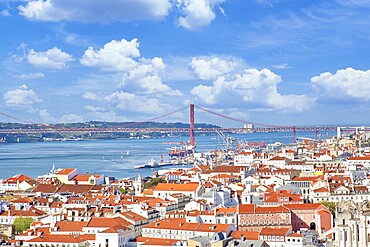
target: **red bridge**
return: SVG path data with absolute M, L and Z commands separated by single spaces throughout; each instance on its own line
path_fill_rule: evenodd
M 296 132 L 299 131 L 312 132 L 316 133 L 324 131 L 336 131 L 338 130 L 338 126 L 277 126 L 252 122 L 238 119 L 228 116 L 191 104 L 190 107 L 185 107 L 170 113 L 169 113 L 141 122 L 126 124 L 122 124 L 122 126 L 109 128 L 99 127 L 77 128 L 73 128 L 59 127 L 58 125 L 38 124 L 28 121 L 23 120 L 5 113 L 0 113 L 0 116 L 10 119 L 14 122 L 14 120 L 18 123 L 23 123 L 22 127 L 16 128 L 0 128 L 0 134 L 25 134 L 48 133 L 77 133 L 75 132 L 84 133 L 131 133 L 135 132 L 146 133 L 150 133 L 159 132 L 157 133 L 189 132 L 191 145 L 195 145 L 194 134 L 195 132 L 204 133 L 220 131 L 225 132 L 243 133 L 248 132 L 292 132 L 292 142 L 296 143 Z M 177 114 L 188 109 L 190 113 L 189 124 L 189 128 L 159 128 L 155 127 L 151 128 L 137 127 L 141 124 L 154 122 L 156 120 L 163 119 L 172 115 Z M 195 109 L 221 119 L 231 121 L 239 125 L 243 124 L 243 127 L 232 127 L 210 128 L 195 128 Z M 350 127 L 339 127 L 340 128 L 345 129 Z M 208 121 L 209 116 L 205 117 Z

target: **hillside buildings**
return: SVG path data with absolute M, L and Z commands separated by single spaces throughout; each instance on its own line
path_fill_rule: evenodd
M 324 141 L 305 141 L 294 147 L 284 147 L 274 151 L 237 149 L 223 155 L 219 152 L 209 155 L 213 159 L 211 163 L 198 154 L 197 162 L 191 169 L 166 170 L 156 184 L 150 188 L 146 188 L 144 179 L 139 176 L 133 179 L 112 180 L 101 174 L 86 174 L 74 168 L 52 169 L 50 173 L 35 179 L 24 175 L 18 175 L 0 181 L 0 190 L 4 196 L 0 204 L 0 229 L 4 245 L 43 246 L 117 246 L 121 247 L 148 246 L 263 246 L 287 246 L 291 247 L 306 246 L 368 246 L 368 238 L 369 206 L 367 202 L 370 198 L 370 177 L 368 171 L 370 152 L 358 148 L 355 141 L 332 138 Z M 32 225 L 17 233 L 14 226 L 20 218 L 32 218 Z M 338 202 L 337 208 L 331 206 Z

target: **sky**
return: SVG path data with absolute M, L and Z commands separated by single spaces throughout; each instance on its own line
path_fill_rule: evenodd
M 272 125 L 285 124 L 298 125 L 353 124 L 370 124 L 370 0 L 148 0 L 0 0 L 0 112 L 36 123 L 54 123 L 83 122 L 95 120 L 108 121 L 141 121 L 174 111 L 193 103 L 204 108 L 238 119 Z

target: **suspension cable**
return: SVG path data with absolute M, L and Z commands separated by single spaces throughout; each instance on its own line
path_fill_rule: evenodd
M 247 124 L 252 124 L 257 126 L 270 127 L 277 127 L 284 128 L 293 127 L 291 126 L 279 126 L 264 124 L 257 123 L 243 120 L 237 119 L 233 117 L 228 116 L 206 109 L 199 106 L 195 105 L 195 107 L 201 110 L 217 116 L 231 120 L 242 123 Z

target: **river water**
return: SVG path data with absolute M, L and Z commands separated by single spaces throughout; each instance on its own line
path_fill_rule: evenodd
M 168 149 L 171 145 L 162 143 L 166 142 L 179 142 L 181 138 L 177 137 L 172 138 L 168 137 L 164 138 L 136 139 L 104 140 L 73 141 L 57 142 L 21 143 L 9 144 L 0 144 L 0 179 L 10 177 L 17 174 L 24 174 L 34 178 L 49 172 L 54 163 L 56 168 L 62 168 L 73 167 L 78 169 L 83 172 L 103 174 L 107 176 L 113 176 L 117 178 L 134 177 L 139 173 L 143 176 L 150 176 L 159 168 L 134 170 L 133 166 L 143 164 L 153 158 L 158 161 L 162 152 L 165 161 L 168 161 Z M 249 142 L 259 142 L 263 141 L 267 143 L 281 142 L 286 144 L 290 143 L 292 137 L 290 132 L 271 132 L 269 133 L 255 133 L 231 134 L 232 137 Z M 217 134 L 212 135 L 196 135 L 197 146 L 196 151 L 200 152 L 223 148 L 224 144 Z M 303 137 L 314 138 L 314 134 L 309 132 L 299 132 L 296 136 Z M 333 131 L 326 133 L 321 133 L 321 139 L 334 135 Z M 188 140 L 188 136 L 183 136 L 181 140 Z M 169 167 L 162 167 L 158 169 L 165 169 Z

